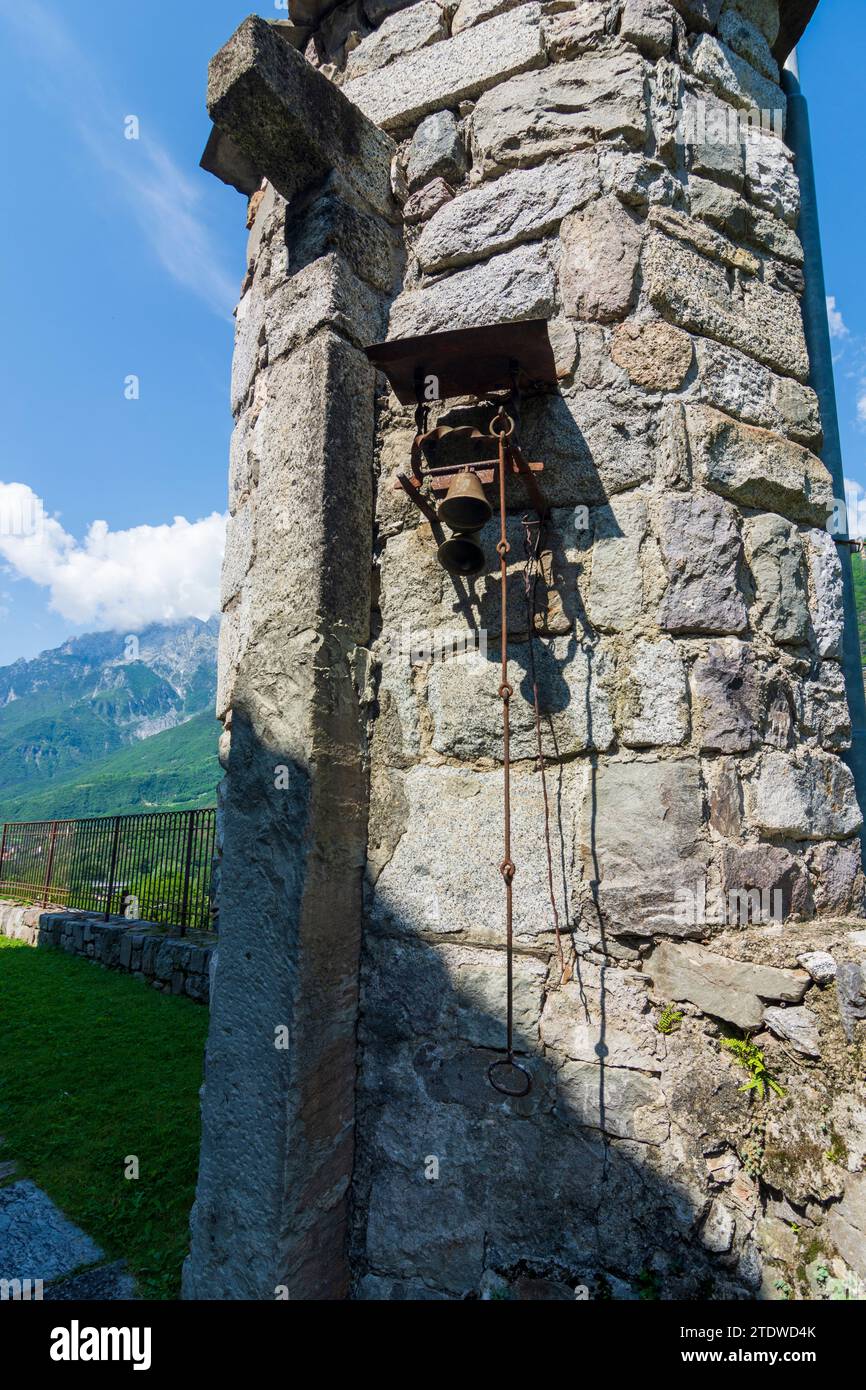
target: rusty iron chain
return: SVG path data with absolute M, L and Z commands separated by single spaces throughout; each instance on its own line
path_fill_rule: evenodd
M 514 430 L 514 423 L 501 406 L 490 426 L 491 432 L 498 436 L 498 464 L 500 536 L 496 549 L 500 560 L 501 608 L 501 671 L 499 691 L 503 714 L 503 783 L 504 851 L 500 869 L 506 892 L 506 1057 L 493 1062 L 488 1069 L 488 1078 L 495 1089 L 504 1095 L 516 1098 L 526 1095 L 531 1088 L 532 1080 L 529 1071 L 515 1060 L 513 1042 L 513 882 L 516 870 L 511 851 L 510 744 L 510 706 L 513 690 L 509 682 L 508 661 L 507 561 L 510 548 L 507 537 L 506 492 L 506 464 L 510 457 L 507 440 Z M 505 1085 L 496 1074 L 503 1070 L 519 1078 L 516 1088 Z M 502 428 L 495 428 L 499 421 Z

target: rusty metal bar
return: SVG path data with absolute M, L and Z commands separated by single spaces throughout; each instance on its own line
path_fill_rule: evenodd
M 39 904 L 50 900 L 110 917 L 116 892 L 139 901 L 139 917 L 188 930 L 189 926 L 209 927 L 209 874 L 215 831 L 215 809 L 205 808 L 200 810 L 26 823 L 0 822 L 0 878 L 4 895 L 14 893 Z
M 188 906 L 192 849 L 195 824 L 193 811 L 187 813 L 188 821 L 184 870 L 183 894 L 180 918 L 180 936 L 184 935 L 186 930 Z
M 43 885 L 42 900 L 42 906 L 47 905 L 54 859 L 58 823 L 56 820 L 51 823 L 51 830 L 45 877 Z
M 108 923 L 111 913 L 111 907 L 116 869 L 119 838 L 120 832 L 121 819 L 118 815 L 114 820 L 114 827 L 109 871 L 104 920 Z

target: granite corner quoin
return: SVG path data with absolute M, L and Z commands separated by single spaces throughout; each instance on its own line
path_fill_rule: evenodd
M 458 0 L 291 1 L 289 20 L 247 19 L 210 66 L 208 168 L 250 198 L 247 265 L 238 306 L 218 711 L 223 722 L 221 935 L 203 1099 L 203 1149 L 184 1288 L 187 1297 L 425 1299 L 636 1294 L 649 1277 L 665 1298 L 817 1298 L 864 1289 L 862 1084 L 855 1065 L 865 957 L 859 811 L 847 759 L 852 733 L 842 664 L 843 568 L 826 524 L 834 499 L 801 304 L 810 269 L 798 233 L 801 196 L 779 70 L 815 6 L 798 0 Z M 504 1038 L 505 976 L 498 845 L 502 789 L 494 526 L 481 534 L 490 569 L 468 584 L 441 571 L 430 526 L 393 482 L 406 465 L 415 425 L 362 351 L 377 340 L 532 318 L 547 319 L 559 384 L 555 395 L 525 400 L 520 430 L 525 456 L 541 460 L 552 516 L 532 611 L 515 599 L 508 643 L 514 681 L 515 1028 L 535 1081 L 526 1100 L 502 1103 L 484 1077 Z M 565 974 L 555 955 L 528 671 L 533 631 L 552 804 L 555 888 L 565 944 Z M 787 1098 L 750 1102 L 727 1036 L 754 1038 Z M 513 496 L 509 577 L 522 593 L 521 496 Z M 434 406 L 430 423 L 478 420 L 466 401 Z

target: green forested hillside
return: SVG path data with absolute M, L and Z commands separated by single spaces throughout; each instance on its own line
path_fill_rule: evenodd
M 216 743 L 219 730 L 213 715 L 218 623 L 191 618 L 176 624 L 154 624 L 137 634 L 99 633 L 72 638 L 60 647 L 0 668 L 0 820 L 60 819 L 158 809 L 177 809 L 212 804 L 217 780 Z
M 220 773 L 217 756 L 218 723 L 211 712 L 206 710 L 179 726 L 127 746 L 77 769 L 74 773 L 56 777 L 46 786 L 0 790 L 0 822 L 74 818 L 155 810 L 181 810 L 213 805 Z

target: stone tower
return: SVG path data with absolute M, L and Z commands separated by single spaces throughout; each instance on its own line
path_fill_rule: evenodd
M 850 570 L 838 510 L 837 433 L 820 317 L 821 272 L 808 176 L 808 140 L 795 75 L 779 72 L 814 8 L 814 0 L 363 0 L 291 0 L 291 21 L 246 20 L 212 61 L 207 104 L 215 127 L 202 164 L 250 197 L 247 266 L 238 307 L 218 712 L 223 722 L 221 936 L 203 1095 L 203 1147 L 184 1292 L 205 1298 L 417 1298 L 602 1296 L 815 1298 L 863 1289 L 866 1194 L 860 1025 L 866 943 L 851 712 L 862 725 L 863 686 L 846 655 Z M 456 581 L 437 564 L 435 529 L 396 481 L 407 469 L 417 423 L 364 353 L 373 342 L 530 319 L 547 321 L 558 389 L 524 396 L 518 432 L 551 507 L 535 593 L 525 600 L 522 490 L 508 491 L 516 1038 L 534 1085 L 523 1100 L 493 1092 L 486 1069 L 503 1047 L 506 998 L 501 876 L 502 782 L 496 521 L 481 534 L 487 572 Z M 556 955 L 529 673 L 537 669 L 563 964 Z M 433 403 L 430 424 L 488 424 L 491 409 L 464 398 Z M 778 1088 L 743 1092 L 757 1048 Z

